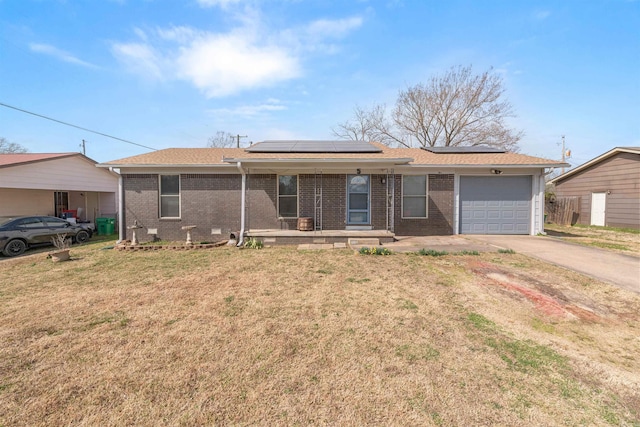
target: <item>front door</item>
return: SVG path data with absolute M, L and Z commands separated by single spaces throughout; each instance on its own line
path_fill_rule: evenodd
M 601 226 L 605 226 L 606 195 L 606 193 L 603 192 L 599 193 L 592 193 L 591 214 L 591 225 Z
M 370 184 L 370 175 L 347 175 L 347 225 L 368 225 L 370 222 Z

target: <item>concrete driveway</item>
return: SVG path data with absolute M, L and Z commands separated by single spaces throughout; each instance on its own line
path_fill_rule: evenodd
M 496 248 L 511 249 L 518 253 L 524 254 L 569 269 L 576 271 L 634 292 L 640 294 L 640 258 L 599 249 L 565 242 L 557 238 L 541 236 L 501 235 L 465 235 L 464 238 L 470 240 L 490 245 Z

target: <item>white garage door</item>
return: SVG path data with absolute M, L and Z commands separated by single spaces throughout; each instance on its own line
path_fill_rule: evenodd
M 465 234 L 530 234 L 531 208 L 532 176 L 520 176 L 504 177 L 500 176 L 482 177 L 465 176 L 460 178 L 460 233 Z

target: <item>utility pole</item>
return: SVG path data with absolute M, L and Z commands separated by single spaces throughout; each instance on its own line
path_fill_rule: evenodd
M 85 141 L 83 138 L 81 146 L 82 147 L 82 151 L 83 155 L 87 156 L 86 155 L 86 150 Z
M 238 134 L 233 138 L 236 139 L 237 143 L 237 148 L 240 148 L 240 138 L 244 138 L 248 137 L 246 135 L 242 136 Z
M 565 163 L 567 157 L 571 157 L 571 150 L 566 150 L 565 143 L 565 135 L 562 135 L 562 162 Z M 565 170 L 565 169 L 564 165 L 561 170 L 561 173 L 564 174 Z

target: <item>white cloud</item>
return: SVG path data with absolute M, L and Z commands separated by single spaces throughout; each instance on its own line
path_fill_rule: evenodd
M 224 96 L 246 89 L 267 86 L 282 81 L 291 79 L 300 75 L 300 68 L 297 58 L 293 57 L 286 49 L 273 45 L 262 45 L 239 34 L 223 35 L 209 34 L 203 37 L 197 37 L 189 46 L 181 48 L 181 53 L 176 61 L 179 76 L 190 81 L 210 97 Z
M 88 62 L 82 60 L 63 50 L 57 48 L 53 46 L 46 44 L 42 44 L 32 43 L 28 45 L 32 52 L 40 53 L 51 56 L 59 60 L 89 68 L 98 68 L 97 66 Z
M 533 18 L 537 20 L 543 20 L 547 18 L 551 15 L 551 11 L 545 10 L 537 10 L 539 11 L 535 11 L 533 15 Z
M 334 53 L 338 48 L 333 44 L 324 44 L 324 40 L 341 38 L 362 25 L 362 18 L 356 17 L 334 20 L 318 20 L 304 26 L 278 32 L 270 32 L 265 27 L 258 10 L 249 8 L 241 15 L 234 16 L 239 22 L 238 27 L 222 34 L 184 26 L 174 26 L 166 28 L 158 28 L 146 32 L 137 28 L 133 30 L 139 40 L 131 43 L 116 43 L 112 45 L 112 53 L 130 71 L 146 78 L 186 81 L 198 88 L 208 97 L 220 97 L 235 94 L 245 90 L 267 87 L 302 76 L 302 52 Z M 230 2 L 219 0 L 200 0 L 200 4 L 222 5 Z
M 200 6 L 205 7 L 213 7 L 217 6 L 222 8 L 226 8 L 230 5 L 239 3 L 243 0 L 197 0 L 197 2 Z
M 208 110 L 207 112 L 216 115 L 227 115 L 234 116 L 253 117 L 261 113 L 265 112 L 282 111 L 287 109 L 287 107 L 281 104 L 279 100 L 275 99 L 270 99 L 265 103 L 254 105 L 246 105 L 233 108 L 224 108 Z
M 330 37 L 335 38 L 341 38 L 351 31 L 360 27 L 363 22 L 362 18 L 357 16 L 348 18 L 336 20 L 331 20 L 323 19 L 312 22 L 307 28 L 307 32 L 310 36 L 320 38 L 326 38 Z
M 165 73 L 162 68 L 162 60 L 152 47 L 144 43 L 126 43 L 122 44 L 114 44 L 112 47 L 112 54 L 119 60 L 132 72 L 154 80 L 163 80 L 165 77 Z
M 148 39 L 147 35 L 146 34 L 142 29 L 138 28 L 134 28 L 134 33 L 142 40 L 146 42 Z
M 169 41 L 174 41 L 180 43 L 187 43 L 191 40 L 197 36 L 198 32 L 190 27 L 180 26 L 174 26 L 170 28 L 166 29 L 157 28 L 157 34 L 163 39 Z

